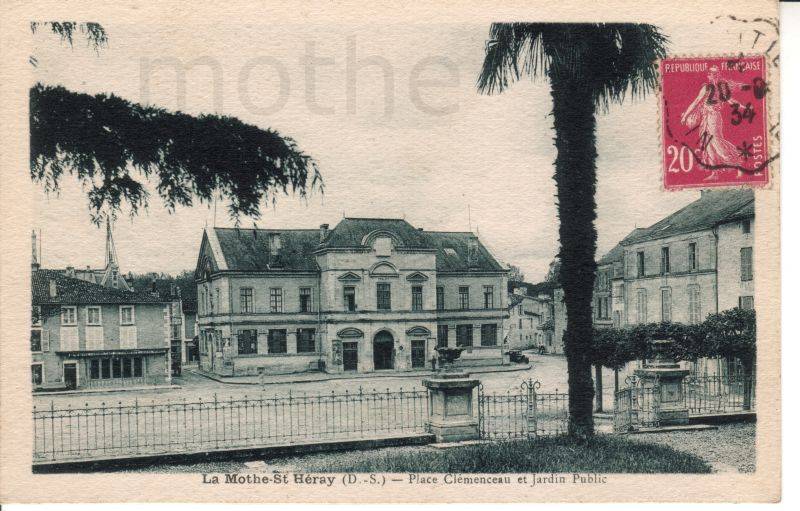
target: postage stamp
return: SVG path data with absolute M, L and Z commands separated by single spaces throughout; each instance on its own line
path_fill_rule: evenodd
M 660 66 L 662 94 L 662 116 L 663 184 L 665 189 L 700 188 L 741 185 L 762 186 L 769 182 L 768 123 L 767 102 L 769 87 L 766 77 L 765 60 L 763 56 L 669 58 L 662 60 Z

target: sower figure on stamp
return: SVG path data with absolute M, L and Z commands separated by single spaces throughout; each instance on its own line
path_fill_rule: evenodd
M 737 166 L 740 162 L 740 155 L 736 146 L 725 138 L 723 130 L 723 121 L 721 112 L 723 103 L 728 103 L 736 109 L 740 104 L 732 98 L 731 88 L 738 87 L 742 88 L 745 84 L 720 79 L 718 66 L 711 66 L 707 75 L 708 81 L 701 88 L 697 96 L 684 112 L 681 117 L 681 124 L 698 130 L 699 142 L 700 146 L 697 151 L 697 159 L 706 167 L 722 167 L 718 169 L 711 168 L 710 170 L 729 170 L 725 165 Z M 715 180 L 719 177 L 715 171 L 705 179 L 710 180 Z

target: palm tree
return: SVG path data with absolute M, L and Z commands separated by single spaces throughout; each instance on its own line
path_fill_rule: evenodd
M 88 195 L 91 218 L 97 225 L 107 215 L 115 215 L 125 202 L 133 215 L 148 205 L 148 193 L 143 183 L 152 178 L 167 209 L 172 212 L 177 205 L 190 206 L 195 201 L 209 203 L 218 195 L 229 200 L 229 214 L 238 221 L 240 214 L 259 218 L 261 203 L 275 201 L 278 194 L 296 193 L 302 197 L 317 186 L 322 191 L 322 181 L 315 161 L 299 149 L 295 141 L 274 131 L 247 124 L 234 117 L 209 114 L 195 116 L 131 102 L 111 94 L 92 95 L 73 92 L 63 87 L 37 83 L 30 89 L 30 177 L 49 191 L 57 191 L 66 172 L 77 178 Z M 79 33 L 96 52 L 106 45 L 108 40 L 104 27 L 96 23 L 54 22 L 33 22 L 30 29 L 34 33 L 41 27 L 48 28 L 70 46 Z M 30 56 L 31 65 L 38 66 L 37 58 Z
M 666 37 L 654 26 L 641 24 L 559 24 L 537 23 L 493 23 L 491 28 L 484 61 L 477 85 L 480 92 L 489 94 L 503 91 L 522 75 L 547 78 L 550 82 L 557 153 L 554 178 L 557 186 L 561 265 L 559 280 L 563 287 L 567 316 L 567 328 L 563 338 L 568 369 L 569 403 L 569 434 L 584 440 L 594 434 L 592 411 L 593 389 L 591 373 L 592 315 L 591 303 L 595 274 L 596 229 L 594 225 L 596 205 L 595 200 L 596 178 L 595 115 L 598 109 L 605 112 L 611 102 L 622 102 L 627 95 L 642 97 L 657 86 L 656 60 L 665 56 Z

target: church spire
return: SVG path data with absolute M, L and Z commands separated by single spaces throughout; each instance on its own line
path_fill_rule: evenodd
M 37 238 L 35 230 L 32 230 L 32 236 L 31 234 L 32 242 L 32 268 L 34 271 L 39 269 L 40 265 L 39 257 L 37 247 Z
M 116 251 L 113 239 L 110 219 L 108 216 L 106 219 L 106 247 L 105 251 L 106 263 L 106 268 L 111 267 L 118 268 L 118 263 L 117 258 Z

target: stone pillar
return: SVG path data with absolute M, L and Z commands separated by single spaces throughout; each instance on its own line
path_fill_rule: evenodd
M 431 378 L 423 380 L 423 385 L 428 388 L 429 398 L 431 403 L 429 424 L 431 433 L 435 435 L 437 442 L 453 442 L 479 439 L 478 421 L 473 415 L 473 390 L 480 382 L 476 379 L 471 379 L 467 373 L 453 372 L 440 372 Z
M 683 391 L 683 379 L 689 374 L 689 370 L 680 368 L 676 361 L 665 353 L 672 341 L 668 340 L 653 340 L 653 347 L 655 354 L 653 359 L 646 360 L 643 368 L 633 371 L 640 378 L 642 386 L 654 389 L 653 398 L 653 404 L 660 426 L 689 424 L 689 414 Z

